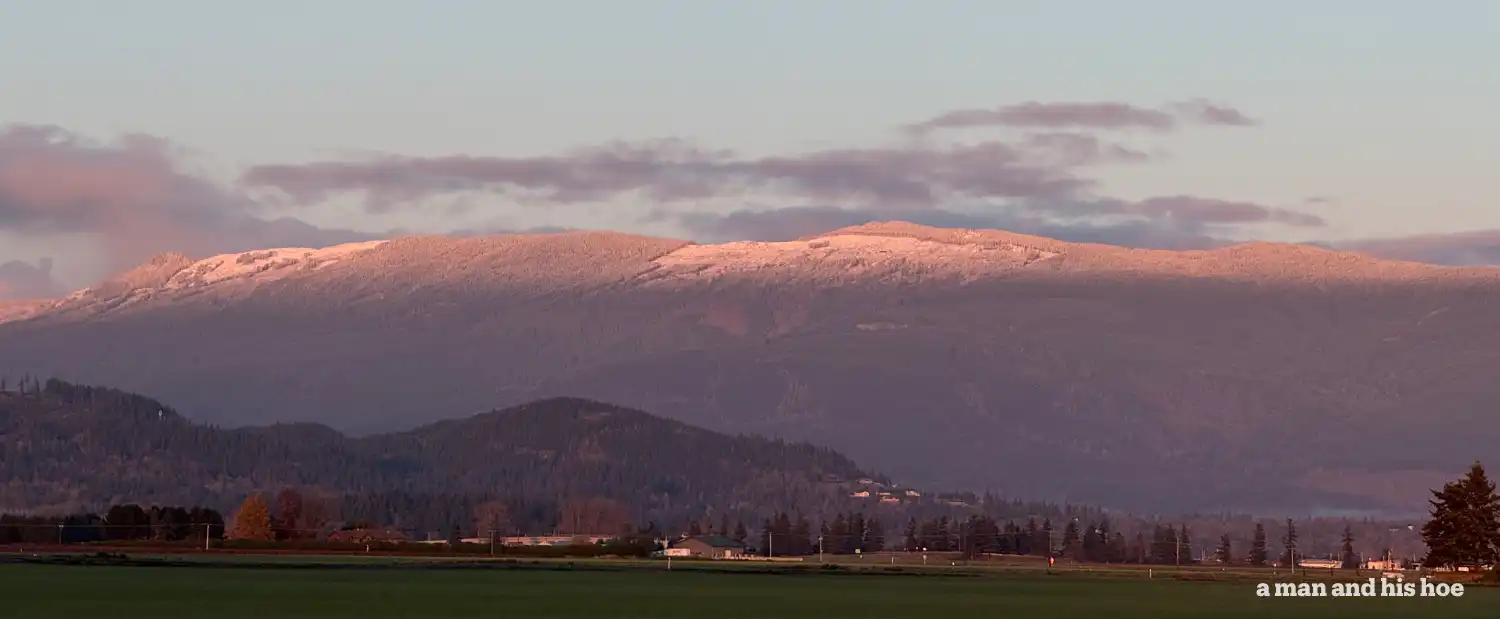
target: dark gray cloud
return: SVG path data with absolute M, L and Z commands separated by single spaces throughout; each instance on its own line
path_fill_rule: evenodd
M 8 261 L 0 264 L 0 300 L 46 299 L 60 296 L 66 292 L 66 288 L 52 277 L 52 259 L 42 258 L 36 265 L 21 261 Z
M 255 215 L 256 203 L 179 168 L 171 143 L 145 135 L 127 135 L 112 143 L 95 142 L 56 126 L 12 125 L 0 129 L 0 229 L 35 235 L 84 234 L 99 244 L 110 262 L 103 269 L 116 270 L 132 266 L 152 254 L 169 250 L 196 255 L 247 250 L 267 246 L 322 246 L 369 237 L 347 230 L 324 230 L 290 218 L 267 220 Z
M 993 108 L 978 108 L 954 110 L 908 126 L 911 131 L 921 133 L 937 130 L 968 129 L 986 127 L 1019 127 L 1055 129 L 1072 128 L 1100 130 L 1143 129 L 1162 132 L 1175 130 L 1186 124 L 1228 126 L 1253 126 L 1259 122 L 1236 109 L 1203 100 L 1193 100 L 1170 104 L 1157 108 L 1147 108 L 1120 102 L 1027 102 Z

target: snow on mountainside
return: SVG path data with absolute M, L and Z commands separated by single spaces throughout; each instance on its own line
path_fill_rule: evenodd
M 897 221 L 854 226 L 795 241 L 706 244 L 609 232 L 588 232 L 460 238 L 433 236 L 347 244 L 324 248 L 274 248 L 192 260 L 180 254 L 164 254 L 107 281 L 55 302 L 0 308 L 0 323 L 77 310 L 93 313 L 137 305 L 150 299 L 182 297 L 233 286 L 237 295 L 283 278 L 319 281 L 329 266 L 346 265 L 335 277 L 343 284 L 379 290 L 440 286 L 518 289 L 527 293 L 630 284 L 658 287 L 721 280 L 798 280 L 823 286 L 856 282 L 949 280 L 962 282 L 1013 276 L 1088 278 L 1130 276 L 1212 278 L 1269 283 L 1306 283 L 1405 281 L 1500 281 L 1500 269 L 1448 267 L 1378 259 L 1364 255 L 1291 244 L 1248 243 L 1207 251 L 1147 250 L 1067 242 L 994 230 L 939 229 Z
M 135 268 L 95 286 L 77 291 L 62 299 L 26 314 L 18 313 L 11 320 L 19 320 L 50 310 L 67 310 L 80 308 L 113 309 L 141 302 L 160 295 L 235 282 L 259 284 L 322 269 L 389 242 L 379 240 L 321 248 L 280 248 L 219 255 L 195 261 L 176 253 L 161 254 Z M 6 314 L 0 310 L 0 322 L 6 322 Z

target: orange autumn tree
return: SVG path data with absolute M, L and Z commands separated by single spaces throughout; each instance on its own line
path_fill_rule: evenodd
M 233 526 L 229 535 L 231 539 L 244 540 L 269 541 L 274 539 L 269 506 L 264 496 L 259 491 L 248 495 L 233 517 Z

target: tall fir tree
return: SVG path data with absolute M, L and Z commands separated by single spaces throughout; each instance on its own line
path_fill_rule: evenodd
M 1035 518 L 1029 518 L 1023 537 L 1025 548 L 1025 553 L 1030 555 L 1039 556 L 1046 556 L 1047 552 L 1046 547 L 1042 542 L 1042 536 L 1041 531 Z
M 1263 524 L 1257 523 L 1255 529 L 1251 549 L 1248 556 L 1248 561 L 1250 565 L 1257 567 L 1265 567 L 1269 558 L 1266 532 Z
M 1215 551 L 1215 557 L 1220 563 L 1228 565 L 1233 563 L 1233 552 L 1230 535 L 1226 533 L 1221 536 L 1219 548 Z
M 868 552 L 882 552 L 885 548 L 885 534 L 883 526 L 878 517 L 871 517 L 866 523 L 864 545 Z
M 1054 555 L 1054 549 L 1052 545 L 1053 535 L 1053 527 L 1050 519 L 1044 519 L 1040 532 L 1040 537 L 1036 544 L 1041 556 L 1045 556 L 1050 557 Z
M 1075 560 L 1082 560 L 1081 553 L 1082 555 L 1081 541 L 1077 521 L 1075 520 L 1070 520 L 1065 527 L 1061 543 L 1061 551 L 1060 555 Z
M 1303 558 L 1300 553 L 1298 546 L 1298 536 L 1295 524 L 1292 519 L 1286 519 L 1286 532 L 1282 539 L 1283 549 L 1283 553 L 1279 562 L 1284 566 L 1294 568 L 1298 566 Z
M 1086 527 L 1081 544 L 1081 556 L 1083 561 L 1101 563 L 1106 561 L 1105 550 L 1108 538 L 1101 534 L 1099 527 L 1091 524 Z
M 1444 485 L 1442 489 L 1433 491 L 1431 519 L 1422 528 L 1422 537 L 1430 550 L 1423 564 L 1429 567 L 1473 567 L 1500 563 L 1500 497 L 1497 497 L 1495 483 L 1489 480 L 1482 464 L 1476 460 L 1464 477 Z
M 1342 569 L 1359 569 L 1359 558 L 1354 549 L 1354 539 L 1351 526 L 1346 524 L 1341 541 L 1340 561 Z

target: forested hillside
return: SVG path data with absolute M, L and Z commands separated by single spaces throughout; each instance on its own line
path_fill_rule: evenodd
M 337 496 L 359 513 L 456 522 L 486 500 L 504 500 L 517 522 L 543 521 L 569 499 L 611 499 L 628 508 L 630 521 L 680 520 L 729 509 L 749 518 L 776 509 L 815 511 L 835 509 L 850 500 L 841 481 L 866 476 L 848 459 L 831 451 L 803 444 L 718 434 L 637 411 L 588 400 L 556 398 L 393 434 L 351 439 L 320 425 L 302 424 L 226 430 L 192 423 L 166 405 L 139 395 L 52 380 L 40 385 L 29 380 L 0 392 L 0 511 L 61 511 L 102 508 L 115 503 L 206 505 L 229 510 L 250 492 L 298 486 L 305 493 Z

